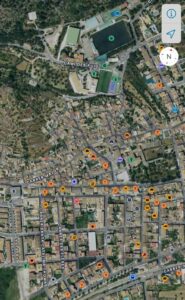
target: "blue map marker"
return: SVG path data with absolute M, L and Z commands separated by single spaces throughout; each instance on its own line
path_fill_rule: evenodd
M 130 281 L 131 279 L 132 281 L 137 279 L 137 275 L 135 274 L 130 274 L 129 277 Z
M 170 35 L 171 40 L 172 39 L 176 31 L 175 29 L 173 30 L 172 30 L 166 33 L 169 37 Z
M 179 108 L 175 105 L 173 105 L 172 110 L 173 113 L 179 113 Z
M 160 63 L 158 67 L 160 69 L 162 69 L 166 66 L 164 64 Z
M 119 157 L 118 157 L 117 161 L 118 163 L 122 163 L 123 162 L 123 158 L 121 156 Z
M 71 185 L 76 185 L 77 183 L 77 179 L 73 178 L 71 182 L 73 184 Z

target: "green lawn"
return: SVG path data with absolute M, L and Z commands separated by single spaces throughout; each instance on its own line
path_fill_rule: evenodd
M 83 212 L 81 216 L 76 217 L 76 222 L 77 228 L 87 228 L 89 222 L 94 222 L 94 213 L 90 212 Z
M 0 292 L 0 300 L 18 300 L 20 299 L 18 285 L 16 273 L 15 269 L 7 268 L 9 269 L 0 269 L 0 287 L 1 285 Z
M 87 228 L 88 222 L 88 215 L 86 214 L 83 215 L 76 218 L 76 222 L 77 228 Z
M 79 260 L 79 267 L 80 269 L 85 267 L 97 259 L 94 257 L 80 257 Z
M 46 294 L 42 294 L 40 295 L 39 295 L 33 298 L 30 299 L 32 300 L 47 300 L 48 298 L 44 295 Z
M 104 70 L 101 70 L 100 73 L 100 75 L 97 87 L 97 91 L 100 92 L 106 93 L 108 90 L 110 81 L 112 76 L 112 72 Z

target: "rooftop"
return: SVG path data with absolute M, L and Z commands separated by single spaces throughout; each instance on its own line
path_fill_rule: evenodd
M 109 53 L 121 47 L 121 46 L 129 44 L 132 40 L 132 37 L 129 28 L 125 22 L 121 21 L 117 23 L 116 23 L 101 30 L 92 35 L 93 42 L 95 47 L 100 55 L 102 55 L 106 53 Z
M 96 233 L 94 232 L 88 232 L 88 236 L 89 246 L 89 251 L 96 251 Z
M 86 19 L 85 26 L 87 30 L 91 30 L 95 28 L 99 25 L 99 23 L 96 17 L 95 16 L 91 18 L 87 20 Z
M 37 15 L 36 12 L 29 12 L 28 15 L 29 20 L 31 21 L 35 21 L 37 19 Z

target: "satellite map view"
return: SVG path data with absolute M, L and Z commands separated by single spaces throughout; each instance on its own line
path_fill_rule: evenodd
M 0 211 L 0 300 L 185 300 L 185 1 L 151 0 L 0 0 Z

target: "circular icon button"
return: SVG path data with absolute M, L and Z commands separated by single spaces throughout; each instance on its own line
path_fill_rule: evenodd
M 167 12 L 167 17 L 171 19 L 175 18 L 176 16 L 176 10 L 174 9 L 169 9 Z
M 179 55 L 176 49 L 171 47 L 167 47 L 163 49 L 160 53 L 160 60 L 163 65 L 167 66 L 171 66 L 175 65 L 178 61 L 179 57 Z

